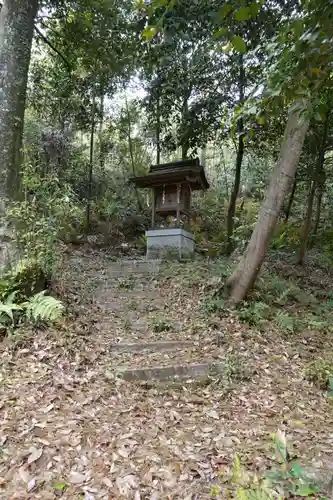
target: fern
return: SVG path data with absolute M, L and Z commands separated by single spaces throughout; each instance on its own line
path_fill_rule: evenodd
M 9 295 L 5 301 L 1 301 L 0 304 L 0 323 L 4 324 L 8 324 L 8 318 L 11 322 L 13 326 L 14 324 L 14 311 L 22 311 L 22 306 L 14 303 L 14 299 L 16 294 L 16 292 L 14 292 Z
M 32 296 L 24 305 L 26 312 L 26 316 L 29 321 L 38 322 L 39 320 L 50 321 L 54 321 L 61 317 L 64 310 L 64 306 L 61 301 L 51 296 L 45 296 L 46 290 Z

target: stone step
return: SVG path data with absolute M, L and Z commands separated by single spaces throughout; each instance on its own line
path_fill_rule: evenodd
M 147 351 L 160 352 L 170 351 L 174 351 L 179 349 L 183 349 L 190 348 L 194 346 L 193 342 L 189 341 L 156 341 L 152 342 L 146 342 L 124 343 L 112 344 L 110 348 L 112 352 L 122 352 L 131 353 Z
M 117 376 L 129 382 L 150 381 L 171 381 L 169 380 L 177 381 L 181 380 L 184 381 L 192 379 L 214 376 L 221 374 L 224 367 L 223 363 L 209 362 L 204 363 L 179 365 L 160 366 L 131 369 L 117 369 Z
M 154 349 L 128 350 L 123 349 L 119 350 L 114 350 L 110 349 L 110 360 L 113 366 L 118 366 L 121 370 L 128 369 L 134 369 L 143 367 L 156 366 L 160 368 L 165 366 L 176 365 L 185 366 L 189 364 L 196 364 L 209 363 L 213 362 L 218 363 L 224 359 L 224 349 L 217 346 L 213 343 L 208 342 L 204 344 L 191 338 L 181 338 L 182 347 L 174 343 L 171 349 L 169 342 L 175 342 L 175 336 L 165 338 L 165 333 L 163 338 L 147 338 L 147 336 L 133 340 L 128 340 L 128 344 L 136 343 L 137 344 L 152 344 Z M 157 347 L 162 344 L 162 348 Z M 125 339 L 122 343 L 126 343 Z
M 151 274 L 158 274 L 160 270 L 161 259 L 152 259 L 150 260 L 124 260 L 120 262 L 115 263 L 110 266 L 107 271 L 109 276 L 127 276 L 133 274 L 140 274 L 144 275 Z

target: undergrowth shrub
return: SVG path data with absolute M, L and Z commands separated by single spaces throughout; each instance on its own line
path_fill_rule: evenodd
M 249 326 L 260 328 L 264 325 L 268 317 L 269 311 L 269 307 L 266 303 L 258 301 L 260 302 L 244 302 L 242 306 L 238 312 L 238 317 L 241 322 L 249 324 Z
M 10 331 L 24 321 L 34 324 L 42 322 L 53 322 L 60 318 L 64 311 L 64 306 L 61 301 L 51 296 L 46 296 L 46 291 L 43 291 L 34 295 L 23 302 L 18 301 L 16 295 L 15 291 L 0 301 L 0 330 L 4 333 Z
M 242 465 L 238 456 L 236 456 L 231 470 L 221 471 L 220 475 L 223 486 L 217 484 L 211 487 L 211 496 L 216 499 L 255 500 L 282 500 L 301 497 L 312 498 L 321 498 L 321 500 L 328 500 L 328 496 L 322 496 L 324 492 L 299 464 L 291 461 L 285 434 L 279 430 L 272 435 L 274 445 L 275 467 L 260 476 L 254 473 L 247 471 Z
M 60 181 L 56 175 L 51 173 L 43 176 L 39 165 L 29 164 L 24 167 L 22 179 L 22 186 L 24 193 L 24 199 L 13 203 L 7 214 L 8 221 L 14 232 L 17 249 L 22 260 L 34 262 L 43 272 L 47 276 L 51 276 L 59 258 L 58 250 L 59 242 L 72 232 L 75 232 L 77 225 L 82 225 L 83 212 L 78 206 L 73 192 L 69 186 Z
M 300 245 L 301 231 L 301 226 L 299 223 L 283 222 L 277 223 L 271 243 L 271 248 L 277 250 L 281 250 L 285 248 L 294 249 L 298 249 Z
M 328 388 L 330 380 L 333 376 L 333 359 L 326 359 L 320 358 L 307 364 L 304 371 L 304 375 L 305 379 L 311 382 L 319 388 L 324 390 Z

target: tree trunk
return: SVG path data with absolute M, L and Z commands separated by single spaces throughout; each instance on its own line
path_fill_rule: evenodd
M 3 0 L 0 14 L 0 218 L 4 215 L 9 201 L 20 197 L 20 177 L 22 162 L 22 145 L 27 84 L 35 17 L 37 13 L 38 0 Z M 16 258 L 14 236 L 4 219 L 0 227 L 0 269 Z
M 303 265 L 306 255 L 308 247 L 309 238 L 312 224 L 313 206 L 316 189 L 320 182 L 321 173 L 323 169 L 325 158 L 325 147 L 327 139 L 328 129 L 328 122 L 329 116 L 327 115 L 324 126 L 324 129 L 321 143 L 319 147 L 319 153 L 317 163 L 315 168 L 313 172 L 312 179 L 308 195 L 307 206 L 304 225 L 303 230 L 298 261 L 298 265 Z
M 100 112 L 99 133 L 99 150 L 100 148 L 99 155 L 99 161 L 100 165 L 101 173 L 104 173 L 105 167 L 105 162 L 106 146 L 103 139 L 103 134 L 104 112 L 104 93 L 103 89 L 102 89 L 100 97 Z
M 160 105 L 160 96 L 159 87 L 157 91 L 156 112 L 156 164 L 160 164 L 161 158 L 161 126 Z
M 233 242 L 234 220 L 236 208 L 236 204 L 239 191 L 241 176 L 241 169 L 244 153 L 244 126 L 243 119 L 241 118 L 237 122 L 238 142 L 236 161 L 235 175 L 233 188 L 230 199 L 227 218 L 227 253 L 229 256 L 232 252 L 234 246 Z M 239 65 L 239 86 L 240 104 L 242 105 L 244 101 L 245 77 L 243 54 L 240 54 Z
M 134 152 L 133 149 L 132 134 L 131 117 L 126 94 L 126 89 L 125 92 L 125 102 L 127 118 L 127 134 L 129 151 L 133 177 L 137 176 L 136 175 L 135 166 Z M 139 211 L 141 212 L 143 211 L 143 207 L 141 202 L 139 193 L 137 188 L 135 185 L 135 192 Z
M 189 148 L 188 127 L 187 122 L 189 109 L 188 106 L 188 101 L 187 96 L 184 100 L 183 104 L 182 113 L 182 139 L 181 150 L 182 158 L 184 161 L 187 157 L 188 152 Z
M 314 173 L 311 181 L 308 193 L 307 202 L 307 206 L 304 225 L 303 230 L 298 261 L 298 265 L 303 265 L 308 246 L 308 241 L 311 229 L 312 216 L 313 212 L 313 205 L 316 188 L 316 174 Z
M 298 106 L 293 106 L 290 110 L 288 119 L 278 161 L 272 175 L 267 191 L 265 199 L 260 210 L 259 217 L 244 255 L 241 261 L 232 275 L 227 281 L 225 287 L 229 294 L 229 305 L 233 307 L 239 304 L 246 296 L 254 284 L 268 250 L 269 242 L 275 227 L 285 196 L 289 189 L 290 185 L 294 178 L 306 134 L 310 123 L 302 116 L 303 120 L 300 119 L 301 110 L 305 107 L 306 103 L 302 102 L 294 103 Z
M 285 211 L 285 219 L 284 219 L 286 223 L 288 222 L 291 212 L 292 205 L 293 203 L 297 185 L 297 178 L 295 178 L 292 189 L 289 199 L 287 207 Z
M 92 193 L 93 171 L 94 149 L 95 122 L 96 104 L 96 96 L 95 85 L 92 90 L 92 98 L 91 117 L 91 121 L 90 144 L 90 150 L 89 169 L 88 174 L 87 193 L 86 216 L 86 234 L 88 235 L 90 231 L 91 227 L 91 203 Z
M 316 209 L 316 213 L 314 226 L 313 231 L 313 236 L 316 236 L 319 228 L 321 212 L 322 202 L 325 184 L 325 180 L 319 184 L 318 187 L 317 192 Z
M 4 0 L 0 15 L 0 195 L 3 209 L 8 199 L 16 198 L 19 194 L 20 176 L 22 157 L 22 143 L 28 72 L 30 62 L 31 48 L 33 36 L 34 22 L 37 12 L 38 0 Z

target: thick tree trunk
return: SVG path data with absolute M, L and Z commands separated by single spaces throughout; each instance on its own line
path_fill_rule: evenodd
M 293 181 L 306 134 L 310 123 L 306 119 L 300 120 L 301 107 L 303 110 L 306 104 L 304 101 L 297 103 L 299 106 L 293 106 L 290 111 L 283 141 L 281 147 L 280 155 L 270 181 L 265 199 L 260 210 L 259 217 L 247 248 L 241 261 L 232 275 L 228 280 L 226 284 L 226 289 L 229 293 L 229 305 L 233 307 L 239 304 L 246 296 L 254 284 L 268 250 L 269 242 L 275 227 L 285 196 L 289 189 L 290 185 Z
M 22 142 L 26 96 L 27 83 L 35 16 L 37 12 L 38 4 L 37 0 L 4 0 L 0 15 L 0 195 L 3 202 L 11 198 L 17 197 L 19 191 L 20 175 L 22 156 Z
M 294 199 L 297 185 L 297 179 L 295 178 L 293 185 L 292 190 L 290 194 L 287 207 L 285 211 L 285 217 L 284 221 L 287 223 L 289 219 L 291 213 L 291 209 L 293 204 Z
M 238 138 L 238 143 L 236 161 L 234 183 L 229 203 L 227 219 L 227 254 L 229 255 L 232 253 L 234 245 L 233 241 L 234 221 L 237 199 L 239 191 L 241 176 L 241 170 L 244 153 L 244 128 L 243 119 L 239 119 L 237 124 Z M 245 79 L 245 72 L 244 67 L 243 54 L 240 54 L 239 59 L 239 88 L 240 104 L 242 105 L 244 101 Z
M 319 185 L 321 181 L 322 174 L 324 166 L 325 156 L 325 149 L 327 138 L 328 130 L 328 126 L 329 116 L 327 115 L 324 126 L 324 129 L 321 143 L 319 147 L 319 151 L 317 163 L 313 173 L 308 195 L 307 206 L 303 230 L 298 261 L 298 265 L 303 265 L 307 252 L 312 223 L 313 207 L 316 189 Z
M 8 202 L 19 197 L 20 193 L 20 178 L 22 158 L 22 144 L 27 83 L 35 18 L 37 13 L 38 0 L 3 0 L 0 15 L 0 218 L 4 215 Z M 2 222 L 0 229 L 0 268 L 4 266 L 15 258 L 14 238 L 6 223 Z

